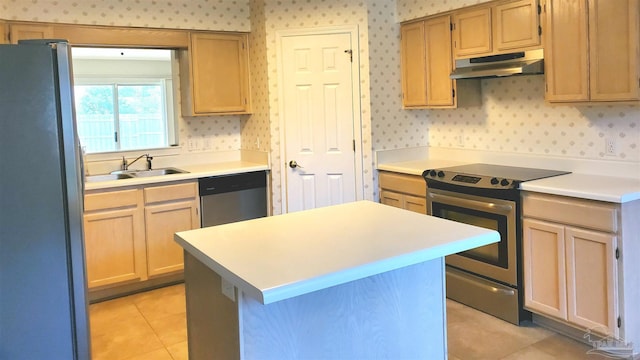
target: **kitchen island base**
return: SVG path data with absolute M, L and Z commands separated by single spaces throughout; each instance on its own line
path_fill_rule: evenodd
M 185 250 L 185 285 L 190 359 L 440 359 L 446 359 L 446 330 L 444 276 L 443 258 L 439 258 L 267 304 L 262 303 L 234 287 L 235 302 L 222 293 L 222 277 Z

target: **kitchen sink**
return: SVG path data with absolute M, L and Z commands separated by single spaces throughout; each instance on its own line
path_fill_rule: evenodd
M 133 176 L 129 174 L 123 173 L 111 173 L 113 174 L 95 175 L 86 176 L 85 180 L 88 182 L 111 181 L 112 180 L 128 179 L 133 178 Z
M 188 173 L 188 172 L 177 168 L 169 167 L 167 168 L 163 168 L 147 170 L 121 170 L 112 172 L 110 175 L 126 175 L 130 177 L 140 177 L 161 176 L 166 175 Z

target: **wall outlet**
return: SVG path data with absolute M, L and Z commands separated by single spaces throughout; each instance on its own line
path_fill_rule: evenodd
M 609 137 L 605 139 L 605 155 L 610 156 L 617 156 L 617 145 L 615 139 L 616 138 Z
M 195 151 L 197 148 L 197 143 L 196 139 L 188 139 L 187 142 L 187 150 L 191 152 L 191 151 Z
M 207 150 L 211 150 L 211 139 L 209 138 L 203 138 L 203 143 L 202 150 L 209 151 Z
M 460 130 L 457 137 L 458 146 L 463 147 L 464 147 L 465 140 L 464 135 L 464 130 Z

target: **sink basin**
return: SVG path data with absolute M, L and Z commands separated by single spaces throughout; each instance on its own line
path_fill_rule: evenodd
M 170 167 L 168 168 L 163 168 L 148 170 L 132 170 L 116 171 L 111 173 L 111 175 L 126 175 L 132 177 L 140 177 L 161 176 L 175 174 L 189 173 L 188 172 L 177 168 Z
M 123 173 L 119 173 L 115 174 L 95 175 L 86 176 L 85 180 L 88 182 L 91 182 L 108 181 L 114 180 L 129 179 L 134 177 L 129 174 Z

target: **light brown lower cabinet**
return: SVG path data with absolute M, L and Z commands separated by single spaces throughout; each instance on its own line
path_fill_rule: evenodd
M 197 181 L 186 182 L 142 187 L 134 187 L 122 190 L 88 192 L 85 196 L 84 228 L 85 234 L 85 248 L 88 286 L 89 290 L 101 290 L 139 283 L 149 280 L 158 280 L 153 284 L 158 286 L 164 276 L 182 273 L 183 267 L 183 257 L 181 248 L 172 240 L 174 232 L 200 228 Z
M 380 198 L 380 202 L 384 204 L 424 214 L 426 214 L 426 183 L 422 176 L 397 173 L 393 172 L 379 171 Z
M 110 286 L 117 284 L 145 280 L 147 276 L 145 263 L 144 212 L 143 214 L 141 193 L 136 189 L 123 190 L 86 194 L 85 199 L 85 205 L 84 224 L 87 279 L 89 289 Z
M 145 201 L 145 228 L 147 255 L 147 268 L 149 277 L 182 271 L 184 267 L 183 250 L 174 240 L 174 233 L 201 227 L 198 212 L 197 192 L 197 183 L 192 183 L 153 187 L 144 189 Z
M 619 310 L 618 289 L 618 217 L 619 211 L 617 205 L 577 199 L 528 194 L 524 196 L 523 209 L 523 250 L 525 297 L 525 307 L 533 312 L 553 317 L 579 329 L 619 337 L 618 318 L 620 314 Z

